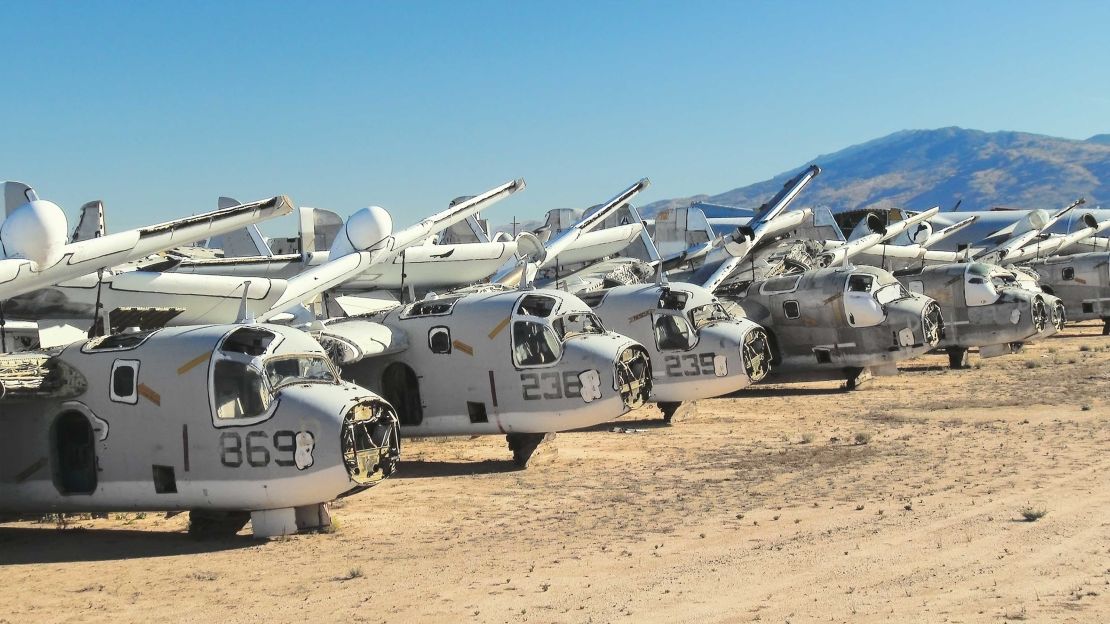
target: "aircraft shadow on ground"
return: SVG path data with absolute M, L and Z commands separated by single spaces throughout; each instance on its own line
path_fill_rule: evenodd
M 782 387 L 769 388 L 749 387 L 718 398 L 732 398 L 739 399 L 755 397 L 776 397 L 799 396 L 814 396 L 843 394 L 848 391 L 842 387 L 826 388 Z M 866 382 L 862 387 L 866 388 Z
M 396 473 L 389 479 L 406 479 L 463 476 L 512 472 L 520 470 L 511 460 L 456 461 L 409 460 L 400 462 Z
M 934 365 L 926 365 L 904 366 L 899 368 L 899 373 L 906 372 L 912 373 L 917 372 L 937 372 L 951 369 L 947 364 L 936 364 Z
M 672 426 L 660 417 L 655 418 L 618 420 L 574 430 L 580 432 L 611 432 L 620 433 L 619 429 L 664 429 Z M 612 431 L 617 428 L 619 431 Z
M 0 566 L 28 564 L 105 561 L 206 553 L 250 547 L 259 543 L 251 537 L 243 536 L 215 539 L 198 539 L 181 532 L 104 529 L 64 529 L 29 527 L 2 527 L 0 531 Z

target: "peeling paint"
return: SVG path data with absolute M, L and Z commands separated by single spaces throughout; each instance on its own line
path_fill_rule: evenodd
M 584 402 L 589 403 L 596 399 L 602 398 L 600 373 L 594 369 L 590 369 L 579 374 L 579 379 L 581 386 L 580 395 Z
M 314 462 L 313 453 L 315 445 L 313 433 L 302 431 L 297 433 L 296 438 L 295 462 L 298 469 L 303 470 L 312 466 Z

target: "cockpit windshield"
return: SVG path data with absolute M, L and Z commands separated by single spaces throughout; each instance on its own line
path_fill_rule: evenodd
M 696 329 L 700 329 L 705 326 L 714 322 L 733 320 L 732 315 L 719 303 L 713 303 L 693 308 L 690 312 L 690 317 L 693 324 Z
M 264 362 L 264 370 L 272 392 L 277 390 L 286 385 L 301 383 L 312 383 L 339 384 L 338 379 L 330 362 L 327 358 L 317 355 L 296 355 L 270 358 Z
M 519 320 L 513 323 L 512 337 L 513 347 L 513 358 L 516 366 L 536 366 L 550 364 L 556 362 L 561 355 L 561 343 L 555 332 L 551 327 L 539 322 Z
M 884 285 L 875 290 L 874 297 L 879 303 L 884 305 L 893 301 L 910 297 L 910 293 L 898 282 Z
M 599 317 L 593 313 L 579 312 L 564 315 L 554 320 L 553 325 L 556 332 L 561 340 L 565 340 L 569 337 L 582 334 L 601 334 L 606 333 Z

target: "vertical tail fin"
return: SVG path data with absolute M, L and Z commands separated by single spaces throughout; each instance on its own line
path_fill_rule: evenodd
M 71 243 L 105 236 L 107 234 L 104 207 L 102 202 L 98 200 L 84 204 L 81 208 L 79 219 L 70 239 Z

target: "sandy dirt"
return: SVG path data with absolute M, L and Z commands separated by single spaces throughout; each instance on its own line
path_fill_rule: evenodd
M 400 475 L 373 489 L 336 505 L 337 532 L 260 541 L 246 537 L 196 542 L 183 533 L 187 517 L 115 515 L 106 520 L 76 520 L 67 528 L 29 522 L 0 525 L 0 622 L 228 621 L 476 622 L 1007 622 L 1110 622 L 1110 338 L 1100 337 L 1100 326 L 1085 323 L 1014 356 L 974 361 L 976 369 L 949 372 L 941 355 L 906 362 L 900 376 L 874 379 L 850 394 L 830 384 L 765 387 L 699 403 L 696 415 L 663 427 L 654 408 L 637 411 L 615 424 L 635 432 L 610 432 L 611 425 L 557 436 L 526 471 L 514 471 L 501 438 L 408 442 Z M 1024 521 L 1023 508 L 1048 512 L 1036 522 Z

